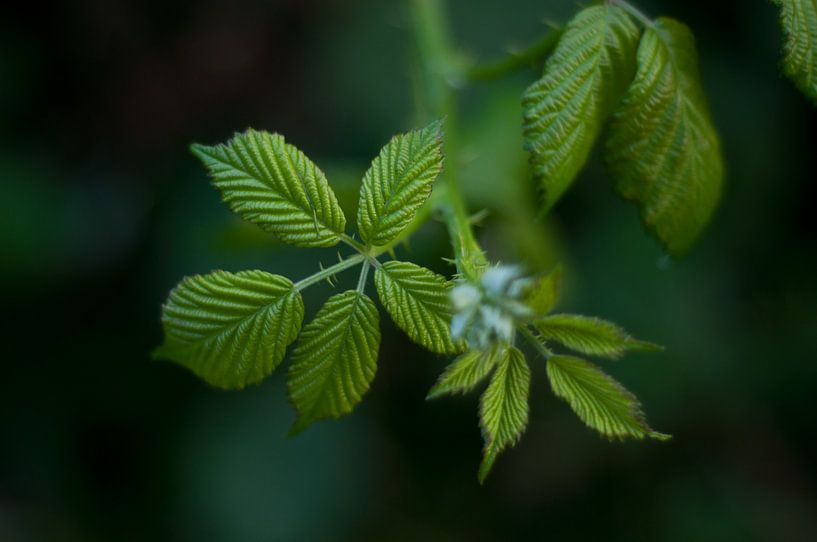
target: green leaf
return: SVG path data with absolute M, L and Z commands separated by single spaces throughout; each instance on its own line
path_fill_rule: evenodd
M 395 239 L 411 222 L 420 206 L 426 201 L 431 192 L 433 182 L 443 169 L 442 123 L 437 121 L 422 129 L 394 136 L 373 161 L 363 180 L 359 201 L 357 219 L 358 229 L 363 240 L 371 245 L 378 246 L 386 245 Z
M 287 243 L 303 247 L 326 247 L 336 245 L 345 227 L 346 219 L 323 172 L 300 151 L 295 147 L 286 143 L 283 136 L 250 129 L 242 134 L 237 134 L 228 143 L 215 146 L 192 145 L 191 150 L 207 167 L 215 185 L 219 190 L 225 203 L 243 218 L 274 234 Z
M 373 301 L 364 294 L 354 291 L 346 291 L 329 298 L 312 321 L 304 327 L 300 340 L 294 351 L 288 377 L 289 396 L 298 412 L 298 417 L 290 433 L 297 433 L 316 420 L 327 418 L 337 418 L 351 411 L 368 389 L 376 371 L 378 351 L 380 342 L 379 316 Z
M 553 356 L 547 360 L 547 372 L 554 394 L 568 402 L 573 410 L 585 424 L 610 439 L 623 439 L 627 438 L 642 439 L 649 437 L 661 440 L 668 440 L 671 436 L 653 431 L 646 422 L 645 416 L 636 397 L 593 364 L 579 358 L 567 356 Z
M 613 115 L 604 151 L 605 162 L 614 179 L 617 192 L 624 198 L 638 203 L 643 223 L 672 255 L 681 255 L 689 249 L 708 223 L 718 203 L 723 181 L 723 166 L 720 146 L 700 80 L 694 38 L 686 26 L 672 19 L 660 18 L 645 32 L 638 49 L 638 69 L 634 80 L 622 102 Z
M 783 64 L 785 73 L 794 81 L 803 93 L 817 101 L 817 0 L 774 0 L 781 8 L 780 19 L 785 35 L 784 50 L 785 54 Z
M 497 354 L 494 350 L 481 351 L 477 350 L 472 350 L 461 355 L 448 366 L 428 393 L 426 399 L 434 399 L 446 394 L 464 394 L 469 392 L 485 378 L 495 366 Z
M 155 357 L 174 361 L 186 367 L 213 386 L 228 389 L 240 389 L 247 385 L 259 382 L 273 371 L 285 356 L 286 348 L 297 337 L 303 318 L 303 302 L 300 294 L 287 278 L 260 271 L 243 271 L 235 274 L 218 270 L 208 275 L 187 277 L 171 292 L 163 311 L 162 319 L 166 342 L 153 353 Z
M 375 270 L 375 284 L 381 301 L 397 326 L 401 329 L 415 342 L 433 352 L 443 354 L 455 354 L 464 351 L 464 343 L 453 341 L 450 330 L 451 312 L 449 293 L 452 285 L 446 278 L 418 265 L 411 263 L 395 261 L 388 261 Z
M 503 353 L 489 385 L 481 398 L 480 407 L 480 415 L 481 427 L 485 444 L 483 458 L 478 475 L 480 483 L 484 482 L 500 452 L 518 441 L 525 429 L 528 421 L 528 399 L 530 383 L 530 371 L 524 356 L 517 348 L 511 347 Z
M 544 189 L 546 211 L 552 206 L 569 186 L 585 163 L 604 121 L 626 89 L 635 71 L 634 57 L 639 35 L 638 29 L 630 18 L 621 8 L 606 4 L 583 9 L 570 21 L 553 54 L 547 61 L 543 77 L 527 89 L 523 98 L 525 147 L 531 154 L 530 159 L 535 177 Z
M 625 331 L 614 324 L 600 319 L 578 315 L 564 314 L 555 314 L 533 322 L 543 339 L 556 341 L 568 348 L 581 353 L 616 359 L 620 357 L 629 350 L 653 351 L 662 350 L 660 346 L 630 337 Z
M 551 311 L 558 301 L 561 288 L 563 269 L 559 266 L 547 275 L 537 278 L 533 287 L 525 300 L 525 304 L 533 310 L 536 315 L 544 315 Z

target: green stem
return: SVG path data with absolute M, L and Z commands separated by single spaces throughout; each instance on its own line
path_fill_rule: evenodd
M 413 19 L 414 38 L 419 64 L 419 102 L 424 105 L 429 115 L 436 117 L 443 117 L 453 112 L 453 98 L 451 83 L 461 78 L 450 58 L 450 49 L 440 0 L 409 0 L 410 8 Z
M 358 284 L 356 289 L 358 293 L 363 294 L 364 292 L 366 281 L 370 267 L 370 262 L 368 259 L 363 262 L 359 279 Z
M 521 325 L 517 327 L 517 331 L 527 340 L 542 357 L 546 360 L 554 355 L 533 332 L 529 329 L 527 325 Z
M 608 3 L 617 5 L 648 28 L 655 28 L 655 22 L 637 8 L 625 0 L 608 0 Z
M 481 81 L 497 79 L 515 71 L 530 68 L 533 64 L 547 56 L 554 50 L 563 32 L 563 28 L 555 28 L 540 40 L 520 51 L 513 52 L 507 57 L 501 60 L 483 65 L 474 66 L 467 72 L 468 81 Z
M 452 83 L 462 78 L 458 72 L 448 40 L 441 0 L 409 0 L 413 18 L 415 39 L 419 63 L 420 83 L 420 102 L 424 104 L 429 114 L 438 118 L 446 118 L 444 147 L 447 159 L 442 178 L 443 189 L 436 205 L 447 225 L 453 248 L 458 272 L 472 280 L 478 279 L 487 262 L 473 232 L 465 204 L 456 180 L 457 156 L 457 112 L 455 95 Z
M 350 236 L 342 232 L 339 236 L 341 241 L 355 250 L 360 254 L 367 255 L 368 253 L 367 247 Z
M 368 260 L 366 255 L 360 254 L 355 254 L 335 264 L 297 282 L 294 286 L 296 291 L 301 291 L 306 288 L 322 281 L 332 276 L 341 271 L 345 270 Z

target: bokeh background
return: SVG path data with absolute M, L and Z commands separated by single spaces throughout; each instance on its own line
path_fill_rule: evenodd
M 475 481 L 482 443 L 477 424 L 477 395 L 426 403 L 423 396 L 448 361 L 422 352 L 383 318 L 384 338 L 377 377 L 365 401 L 341 422 L 320 422 L 295 439 L 284 436 L 293 418 L 281 369 L 258 387 L 231 394 L 210 389 L 178 366 L 149 360 L 149 351 L 161 341 L 160 306 L 170 288 L 186 273 L 260 268 L 300 278 L 336 253 L 288 249 L 231 215 L 186 147 L 192 142 L 216 143 L 249 126 L 282 132 L 326 170 L 352 217 L 359 177 L 389 135 L 415 125 L 410 36 L 404 2 L 390 0 L 236 1 L 77 0 L 50 4 L 11 2 L 0 16 L 0 277 L 3 345 L 0 378 L 0 541 L 116 541 L 617 540 L 694 541 L 813 540 L 817 531 L 817 281 L 817 228 L 812 216 L 817 195 L 817 111 L 778 71 L 782 43 L 774 5 L 765 1 L 639 1 L 646 13 L 672 15 L 687 22 L 698 36 L 703 75 L 728 161 L 728 182 L 720 210 L 698 247 L 683 261 L 668 260 L 641 228 L 635 208 L 616 198 L 596 156 L 547 221 L 531 222 L 533 194 L 521 148 L 519 96 L 541 67 L 462 90 L 463 155 L 458 157 L 471 209 L 490 211 L 478 231 L 493 260 L 524 259 L 535 270 L 563 260 L 568 273 L 561 309 L 611 318 L 638 336 L 667 345 L 661 354 L 632 355 L 608 368 L 643 400 L 653 426 L 676 436 L 672 443 L 608 443 L 589 431 L 549 391 L 542 365 L 534 363 L 530 427 L 520 444 L 501 458 L 484 488 Z M 577 6 L 570 0 L 450 0 L 453 36 L 467 58 L 488 61 L 544 35 L 547 21 L 565 22 Z M 440 224 L 430 224 L 411 241 L 411 258 L 449 274 L 447 241 Z M 323 284 L 307 291 L 307 318 L 332 290 Z

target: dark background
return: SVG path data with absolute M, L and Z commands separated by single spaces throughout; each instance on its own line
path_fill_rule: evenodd
M 229 213 L 188 150 L 191 141 L 216 143 L 249 126 L 283 133 L 323 167 L 353 217 L 358 180 L 387 137 L 415 125 L 406 9 L 402 2 L 376 0 L 187 2 L 80 0 L 56 4 L 13 2 L 0 14 L 0 271 L 4 336 L 0 378 L 0 541 L 514 540 L 813 540 L 817 529 L 817 443 L 814 424 L 817 386 L 817 232 L 812 217 L 817 190 L 817 111 L 778 71 L 781 43 L 774 6 L 764 1 L 639 1 L 649 15 L 667 14 L 685 20 L 698 36 L 704 82 L 722 138 L 729 172 L 725 196 L 710 229 L 687 260 L 670 262 L 642 230 L 634 207 L 616 198 L 596 156 L 544 225 L 515 208 L 534 198 L 521 149 L 519 96 L 541 67 L 463 91 L 464 147 L 462 177 L 473 210 L 491 210 L 480 232 L 492 260 L 524 258 L 533 268 L 564 260 L 569 276 L 561 309 L 613 319 L 638 336 L 667 345 L 661 354 L 633 355 L 608 368 L 643 400 L 653 426 L 676 436 L 671 443 L 608 443 L 589 431 L 549 391 L 541 364 L 534 363 L 530 427 L 520 444 L 501 458 L 484 488 L 475 481 L 481 446 L 474 396 L 426 403 L 423 396 L 447 362 L 416 348 L 384 318 L 379 371 L 370 393 L 352 415 L 338 422 L 321 422 L 294 439 L 284 436 L 292 418 L 281 369 L 260 386 L 233 394 L 210 389 L 178 366 L 149 360 L 149 351 L 161 341 L 160 304 L 181 276 L 217 269 L 261 268 L 299 279 L 336 254 L 282 247 Z M 546 33 L 545 18 L 562 23 L 577 9 L 572 1 L 450 1 L 455 40 L 472 59 L 490 59 Z M 412 241 L 412 259 L 451 273 L 442 227 L 433 223 Z M 321 284 L 307 294 L 307 319 L 331 290 Z

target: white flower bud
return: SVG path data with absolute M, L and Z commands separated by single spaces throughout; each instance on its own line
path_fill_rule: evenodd
M 450 296 L 454 312 L 451 323 L 451 332 L 454 339 L 465 339 L 471 348 L 483 350 L 499 343 L 506 344 L 512 341 L 516 322 L 533 316 L 533 311 L 521 301 L 533 285 L 533 280 L 521 276 L 521 268 L 517 266 L 507 266 L 497 265 L 486 270 L 478 284 L 470 283 L 461 283 L 451 290 Z
M 454 287 L 450 293 L 450 297 L 453 307 L 456 312 L 460 312 L 474 308 L 479 304 L 481 297 L 481 293 L 477 287 L 467 283 L 464 283 Z
M 509 266 L 497 265 L 486 270 L 482 276 L 481 281 L 482 285 L 489 294 L 499 296 L 505 294 L 511 282 L 520 277 L 521 273 L 519 266 Z

